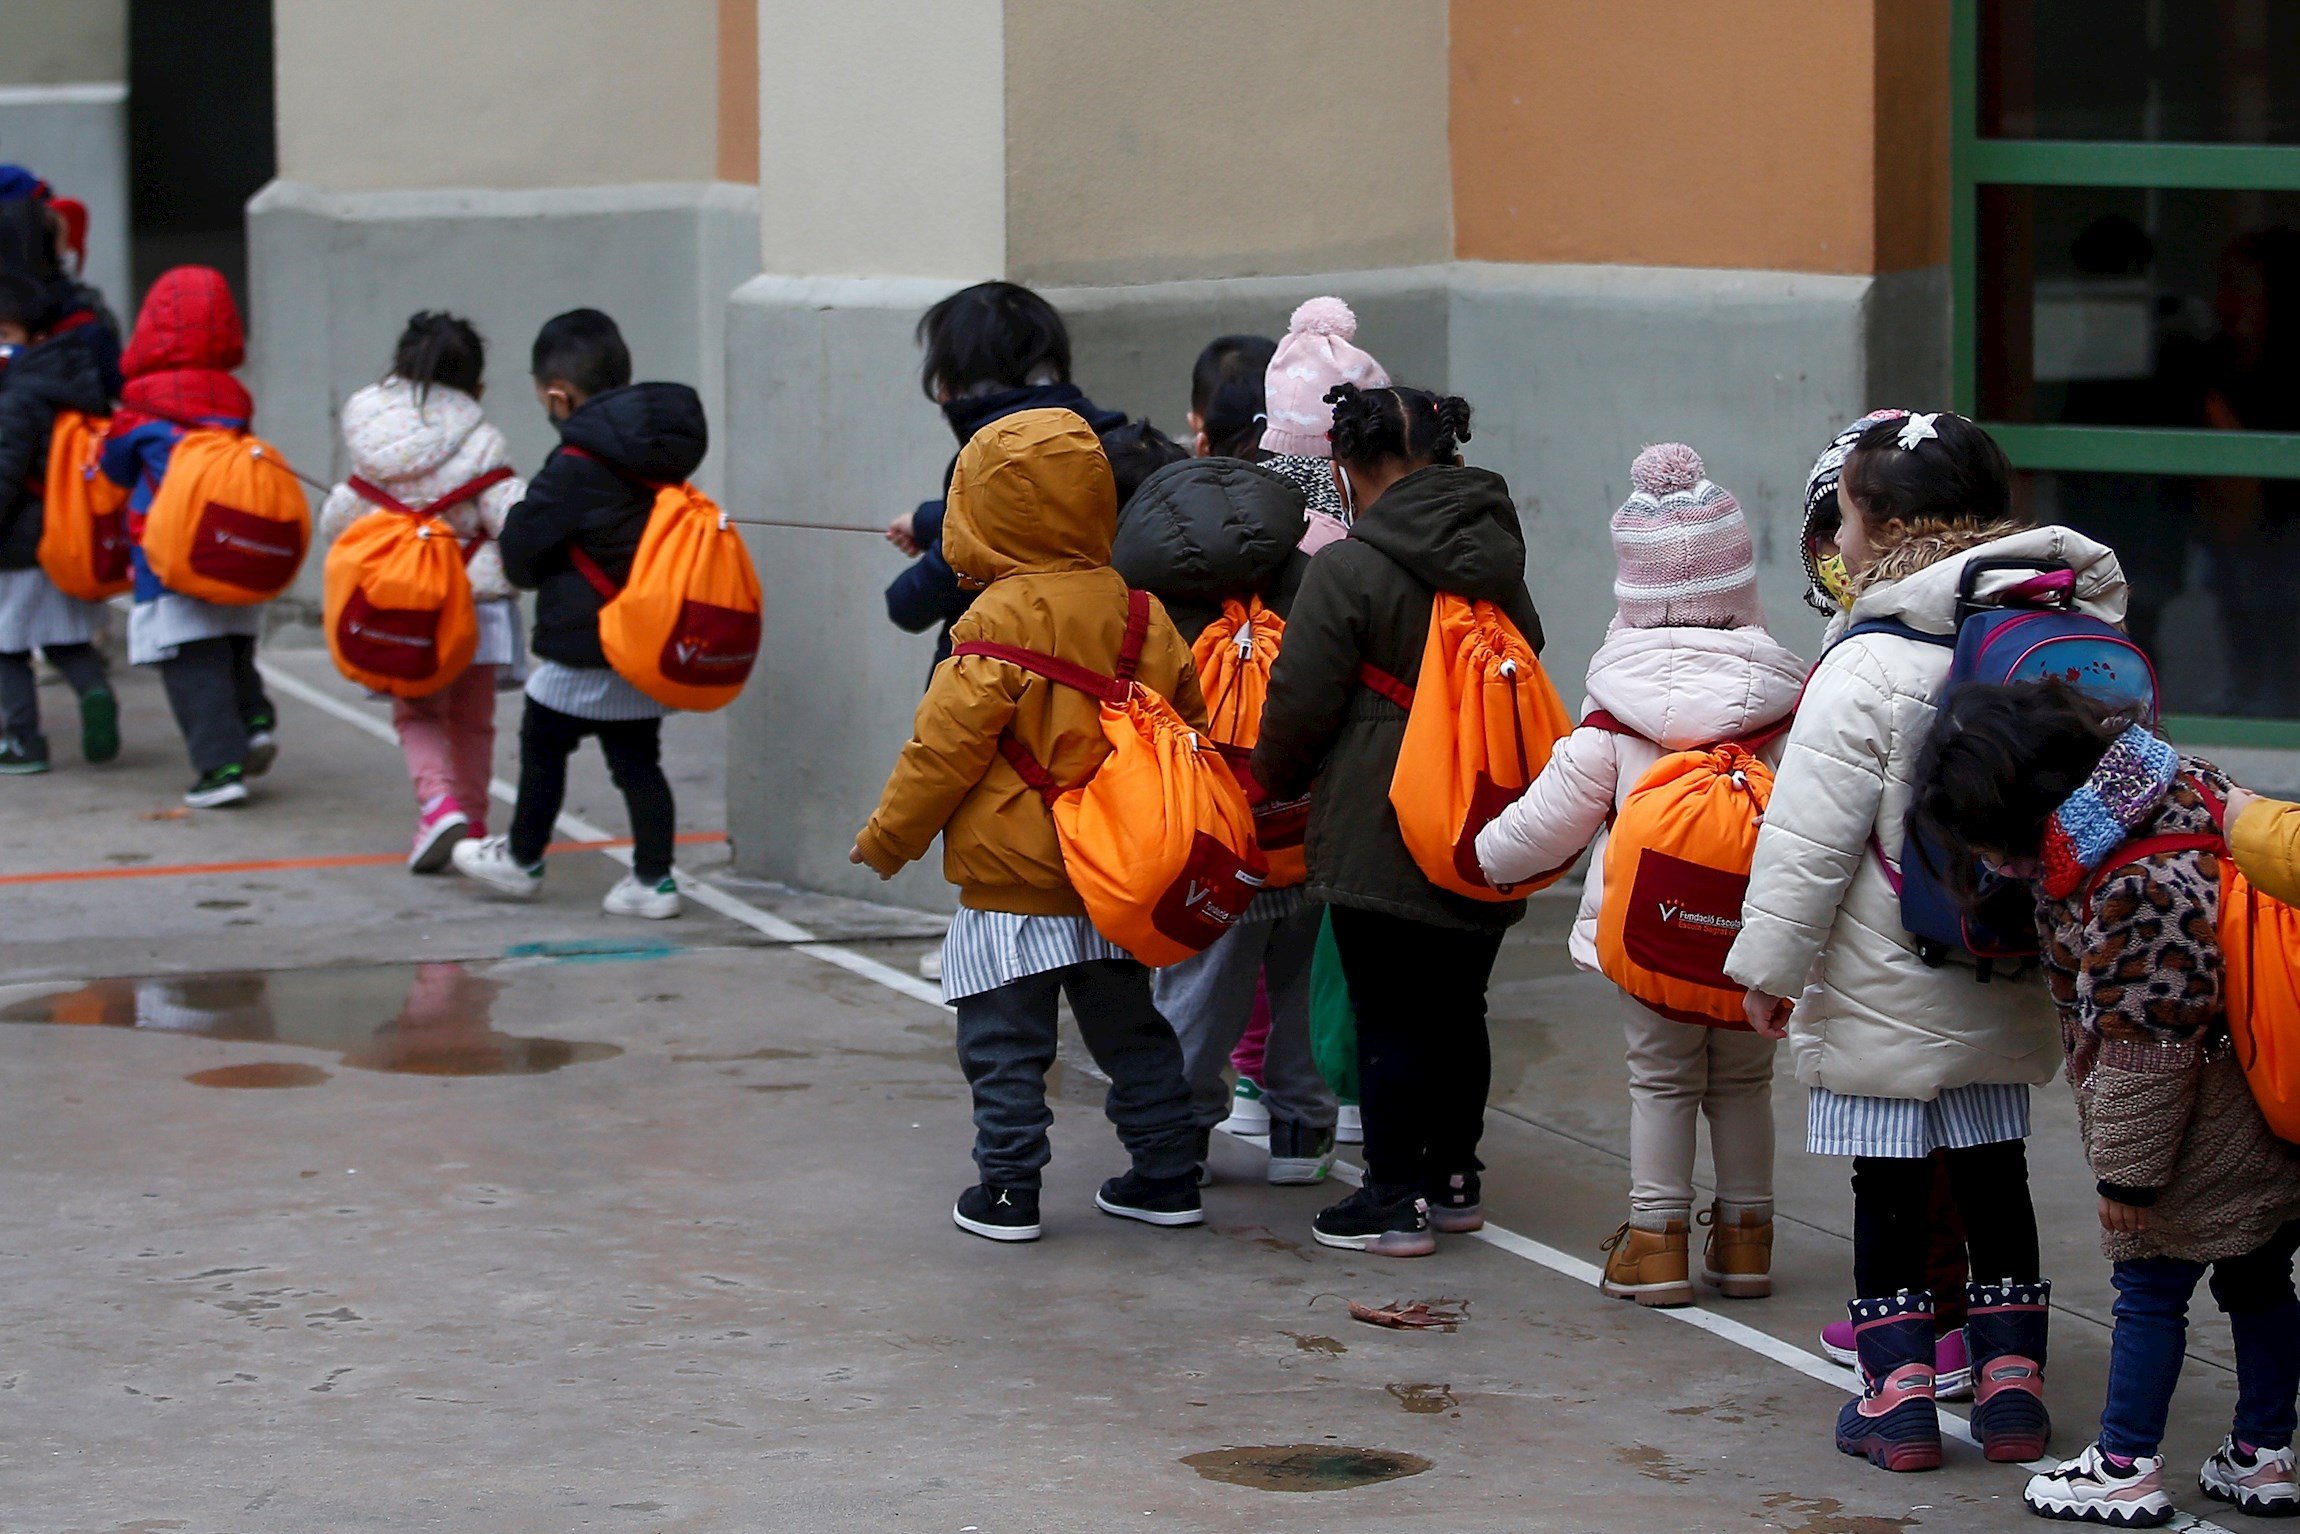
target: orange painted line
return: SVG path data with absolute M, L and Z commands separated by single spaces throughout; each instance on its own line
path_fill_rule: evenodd
M 0 875 L 0 887 L 57 883 L 169 877 L 206 876 L 281 871 L 317 870 L 404 864 L 407 854 L 400 852 L 344 854 L 317 857 L 66 870 Z M 631 846 L 630 838 L 551 843 L 547 851 L 557 853 Z M 678 845 L 718 844 L 727 840 L 724 832 L 681 833 L 674 839 Z

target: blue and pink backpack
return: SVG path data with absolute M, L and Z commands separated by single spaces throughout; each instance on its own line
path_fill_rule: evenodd
M 1868 620 L 1849 627 L 1840 639 L 1883 633 L 1955 651 L 1940 703 L 1943 707 L 1963 687 L 2062 678 L 2101 701 L 2153 724 L 2158 716 L 2157 680 L 2150 660 L 2118 626 L 2075 610 L 2075 575 L 2064 562 L 2024 558 L 1994 557 L 1971 560 L 1961 573 L 1954 634 L 1934 634 L 1893 619 Z M 2000 966 L 2016 969 L 2038 956 L 2034 891 L 2029 882 L 1984 874 L 1984 898 L 1972 912 L 1961 908 L 1945 886 L 1938 850 L 1912 837 L 1896 870 L 1873 841 L 1872 850 L 1899 892 L 1902 921 L 1926 964 L 1938 966 L 1960 951 L 1973 959 L 1980 981 L 1990 981 Z M 2031 576 L 1985 601 L 1977 594 L 1982 577 L 2005 571 L 2031 571 Z

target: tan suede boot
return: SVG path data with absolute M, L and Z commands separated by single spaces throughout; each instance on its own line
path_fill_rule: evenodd
M 1700 1222 L 1710 1227 L 1705 1246 L 1702 1279 L 1728 1298 L 1764 1298 L 1772 1293 L 1770 1271 L 1774 1229 L 1772 1220 L 1759 1218 L 1753 1211 L 1743 1210 L 1732 1224 L 1727 1222 L 1721 1204 L 1713 1203 Z
M 1671 1219 L 1660 1233 L 1623 1224 L 1601 1248 L 1609 1253 L 1600 1287 L 1605 1294 L 1651 1307 L 1679 1307 L 1693 1304 L 1695 1297 L 1689 1275 L 1689 1233 L 1685 1222 Z

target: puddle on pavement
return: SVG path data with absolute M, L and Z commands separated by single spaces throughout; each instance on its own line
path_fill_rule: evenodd
M 332 1079 L 332 1073 L 309 1063 L 282 1061 L 258 1061 L 217 1067 L 187 1074 L 183 1079 L 194 1085 L 219 1088 L 268 1089 L 318 1086 Z
M 337 1052 L 346 1068 L 435 1076 L 531 1075 L 620 1056 L 622 1048 L 604 1043 L 506 1035 L 491 1027 L 491 1009 L 503 985 L 452 962 L 295 971 L 226 973 L 103 980 L 0 1007 L 0 1023 L 129 1028 L 240 1042 L 270 1043 Z M 255 1062 L 198 1073 L 189 1079 L 215 1086 L 315 1085 L 316 1079 L 264 1080 L 266 1068 L 319 1071 L 289 1062 Z
M 1327 1444 L 1297 1444 L 1219 1449 L 1183 1456 L 1182 1461 L 1206 1479 L 1250 1488 L 1284 1492 L 1319 1492 L 1351 1489 L 1419 1474 L 1432 1468 L 1432 1461 L 1409 1453 Z

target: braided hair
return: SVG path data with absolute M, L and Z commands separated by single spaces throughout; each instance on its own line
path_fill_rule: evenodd
M 417 388 L 419 401 L 437 384 L 476 396 L 485 376 L 485 344 L 469 321 L 442 311 L 420 311 L 411 317 L 396 346 L 391 372 Z
M 1456 461 L 1460 444 L 1470 439 L 1471 406 L 1463 399 L 1399 385 L 1365 389 L 1343 381 L 1323 396 L 1334 412 L 1330 436 L 1333 458 L 1346 464 L 1367 465 L 1402 460 L 1418 465 Z

